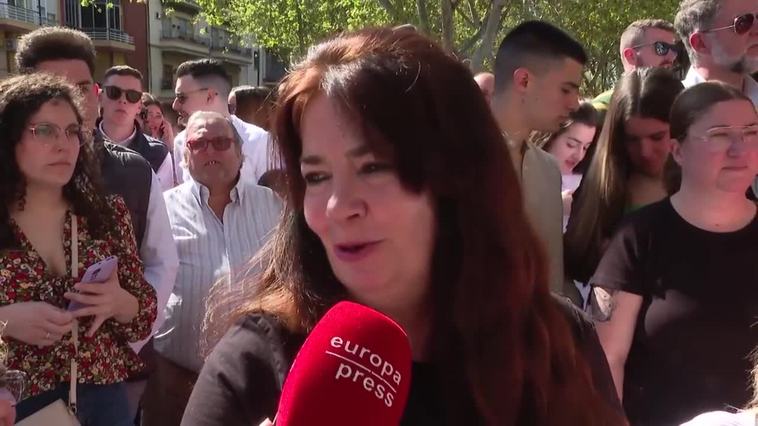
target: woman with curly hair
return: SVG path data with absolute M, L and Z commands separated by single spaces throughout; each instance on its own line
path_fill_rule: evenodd
M 140 367 L 140 360 L 127 344 L 148 336 L 156 316 L 156 293 L 144 279 L 128 212 L 121 198 L 106 198 L 101 189 L 88 134 L 82 130 L 82 101 L 76 89 L 58 78 L 41 74 L 9 78 L 0 84 L 0 250 L 0 321 L 6 322 L 5 336 L 8 342 L 8 367 L 28 374 L 28 398 L 17 405 L 19 420 L 60 399 L 67 400 L 72 359 L 78 363 L 78 418 L 88 425 L 130 425 L 123 382 L 129 373 Z M 116 271 L 103 283 L 79 283 L 87 267 L 111 256 L 119 258 Z M 78 275 L 72 276 L 72 258 L 77 265 Z M 68 309 L 70 302 L 77 302 L 79 309 Z M 81 336 L 77 347 L 72 336 Z

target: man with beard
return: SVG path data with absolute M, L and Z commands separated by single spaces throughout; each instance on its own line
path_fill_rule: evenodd
M 637 68 L 648 67 L 660 67 L 671 68 L 679 53 L 679 49 L 676 45 L 676 36 L 674 27 L 670 22 L 659 19 L 644 19 L 633 22 L 625 29 L 620 38 L 619 53 L 625 74 Z M 614 89 L 610 89 L 596 97 L 592 102 L 595 108 L 601 110 L 607 110 Z
M 758 70 L 758 26 L 755 22 L 758 18 L 758 0 L 682 0 L 675 19 L 675 28 L 682 39 L 689 55 L 692 65 L 683 83 L 685 88 L 709 80 L 719 80 L 739 88 L 758 107 L 758 83 L 750 75 Z M 758 193 L 758 178 L 752 188 L 754 193 Z

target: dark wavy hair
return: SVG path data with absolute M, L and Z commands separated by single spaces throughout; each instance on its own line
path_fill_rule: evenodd
M 448 424 L 537 425 L 579 424 L 584 425 L 618 424 L 617 415 L 593 386 L 590 368 L 577 346 L 565 310 L 552 298 L 548 286 L 546 258 L 524 211 L 520 187 L 501 133 L 468 69 L 453 56 L 413 29 L 369 29 L 341 35 L 312 47 L 307 57 L 288 74 L 280 88 L 273 132 L 286 167 L 288 189 L 284 216 L 273 238 L 259 256 L 263 273 L 234 285 L 241 289 L 229 294 L 228 285 L 214 287 L 205 324 L 224 328 L 248 313 L 264 312 L 276 315 L 291 331 L 308 333 L 331 306 L 349 296 L 334 274 L 320 239 L 306 224 L 303 207 L 305 183 L 300 171 L 302 117 L 311 99 L 322 95 L 337 103 L 382 158 L 389 152 L 403 186 L 412 193 L 429 192 L 435 201 L 437 227 L 431 269 L 431 335 L 428 342 L 428 361 L 433 365 L 442 400 L 440 407 Z
M 45 103 L 52 101 L 64 102 L 70 105 L 74 111 L 78 124 L 81 125 L 83 120 L 83 100 L 78 90 L 59 77 L 39 73 L 13 77 L 0 82 L 0 163 L 0 249 L 16 247 L 19 243 L 14 236 L 9 222 L 10 216 L 9 206 L 19 204 L 23 208 L 26 192 L 26 184 L 24 176 L 16 162 L 15 152 L 30 119 Z M 74 213 L 87 219 L 90 232 L 95 238 L 107 238 L 111 233 L 105 219 L 109 212 L 115 214 L 103 194 L 99 171 L 92 148 L 90 137 L 85 131 L 82 137 L 87 138 L 80 150 L 72 178 L 63 188 L 63 197 L 72 205 Z

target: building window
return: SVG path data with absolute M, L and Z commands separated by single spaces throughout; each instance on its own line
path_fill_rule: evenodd
M 77 28 L 81 27 L 80 22 L 80 3 L 76 0 L 65 0 L 65 20 L 66 25 L 70 27 Z
M 81 7 L 81 25 L 83 28 L 104 29 L 110 29 L 121 30 L 120 9 L 120 3 L 118 0 L 111 2 L 112 6 L 108 7 L 106 1 L 98 0 L 93 4 Z
M 168 90 L 173 90 L 173 82 L 174 70 L 173 66 L 168 64 L 163 64 L 162 80 L 162 84 L 161 89 Z

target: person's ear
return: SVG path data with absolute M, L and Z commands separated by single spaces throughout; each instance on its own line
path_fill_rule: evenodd
M 671 155 L 675 162 L 681 167 L 683 157 L 682 148 L 683 150 L 682 144 L 679 140 L 671 138 Z
M 532 76 L 528 69 L 521 67 L 523 68 L 517 68 L 513 73 L 513 86 L 516 91 L 522 93 L 526 91 L 528 87 L 531 82 Z
M 623 58 L 625 62 L 631 65 L 636 67 L 637 65 L 637 53 L 635 49 L 628 47 L 623 50 Z
M 711 47 L 709 47 L 704 33 L 699 32 L 695 32 L 689 36 L 689 41 L 692 48 L 695 52 L 702 53 L 709 53 Z

